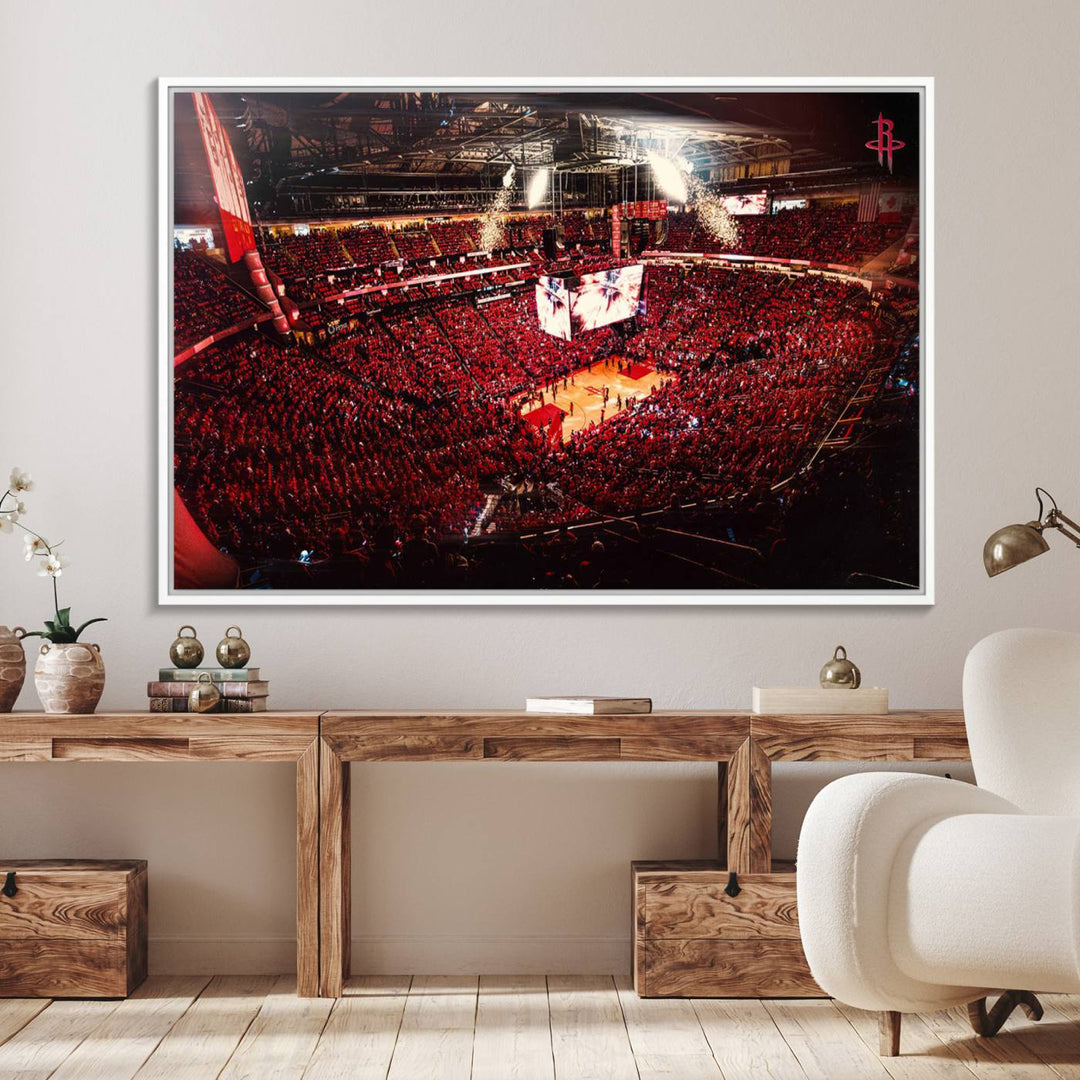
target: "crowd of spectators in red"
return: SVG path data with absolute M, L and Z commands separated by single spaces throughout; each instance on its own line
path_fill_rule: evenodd
M 812 208 L 785 210 L 774 214 L 742 215 L 735 218 L 738 234 L 737 243 L 723 243 L 711 237 L 693 212 L 669 214 L 666 240 L 655 246 L 672 251 L 758 255 L 858 266 L 885 250 L 904 233 L 904 225 L 897 223 L 857 222 L 857 207 L 851 205 L 833 209 Z
M 310 278 L 350 264 L 351 258 L 342 245 L 338 232 L 333 229 L 314 229 L 306 234 L 285 233 L 261 240 L 264 265 L 285 279 Z
M 479 229 L 476 222 L 460 221 L 429 222 L 427 228 L 441 255 L 452 257 L 475 251 L 479 249 L 478 236 Z
M 208 337 L 216 331 L 223 330 L 244 320 L 265 313 L 266 309 L 251 296 L 243 291 L 222 272 L 213 265 L 208 257 L 193 251 L 177 250 L 174 254 L 174 348 L 177 352 Z
M 254 333 L 201 353 L 181 369 L 176 387 L 176 483 L 188 506 L 212 540 L 248 564 L 269 558 L 295 561 L 306 550 L 372 587 L 417 583 L 419 570 L 403 571 L 405 544 L 415 552 L 445 538 L 560 524 L 602 514 L 623 515 L 694 500 L 713 499 L 733 503 L 791 474 L 825 435 L 840 410 L 864 378 L 874 356 L 895 344 L 860 286 L 840 281 L 708 268 L 653 267 L 649 272 L 649 309 L 639 333 L 625 342 L 609 327 L 567 343 L 538 331 L 530 289 L 477 308 L 466 299 L 427 301 L 354 314 L 355 329 L 316 348 L 280 345 Z M 541 387 L 617 348 L 670 376 L 649 396 L 555 449 L 506 396 L 514 389 Z M 457 580 L 469 573 L 467 560 L 442 567 Z

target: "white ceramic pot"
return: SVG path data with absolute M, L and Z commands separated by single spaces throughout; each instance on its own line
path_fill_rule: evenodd
M 7 713 L 11 712 L 25 680 L 26 660 L 21 638 L 25 631 L 20 627 L 16 627 L 12 630 L 5 626 L 0 626 L 0 713 Z
M 45 713 L 76 714 L 93 713 L 101 697 L 105 682 L 105 669 L 98 644 L 56 644 L 46 641 L 41 646 L 34 672 L 36 689 Z

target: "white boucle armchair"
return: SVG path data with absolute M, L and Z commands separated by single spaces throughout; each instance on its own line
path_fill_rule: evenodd
M 898 1054 L 901 1014 L 968 1004 L 973 1027 L 979 1035 L 992 1036 L 1018 1004 L 1035 1020 L 1043 1015 L 1034 991 L 1079 993 L 1080 851 L 1080 635 L 1049 630 L 1009 630 L 986 637 L 971 650 L 964 669 L 963 697 L 968 739 L 978 787 L 945 778 L 899 773 L 866 773 L 848 776 L 828 785 L 811 804 L 800 835 L 797 870 L 798 910 L 804 948 L 813 976 L 827 993 L 852 1006 L 881 1012 L 882 1054 Z M 998 991 L 1003 994 L 988 1014 L 985 997 Z

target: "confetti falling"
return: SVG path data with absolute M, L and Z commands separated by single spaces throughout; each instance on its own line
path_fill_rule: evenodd
M 738 228 L 733 218 L 724 207 L 722 198 L 711 191 L 701 179 L 692 175 L 687 178 L 690 198 L 689 205 L 708 234 L 726 247 L 733 248 L 738 244 Z
M 481 250 L 490 252 L 503 247 L 505 243 L 505 224 L 511 202 L 512 190 L 508 187 L 503 187 L 498 192 L 490 205 L 481 218 L 480 245 Z

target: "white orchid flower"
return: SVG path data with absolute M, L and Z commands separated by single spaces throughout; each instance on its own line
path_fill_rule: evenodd
M 64 555 L 54 552 L 47 556 L 38 572 L 38 576 L 55 578 L 61 576 L 63 569 L 70 565 L 70 561 Z
M 9 489 L 15 492 L 28 492 L 33 490 L 34 484 L 29 473 L 28 473 L 16 467 L 12 469 L 9 480 Z
M 48 553 L 49 547 L 48 542 L 42 537 L 28 533 L 24 535 L 24 556 L 26 561 L 30 561 L 36 556 L 43 556 Z
M 15 521 L 17 521 L 18 515 L 15 511 L 5 511 L 0 513 L 0 533 L 8 533 L 12 532 Z

